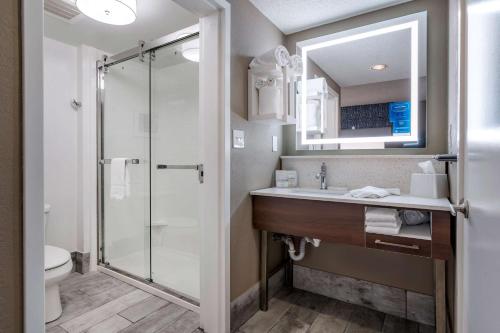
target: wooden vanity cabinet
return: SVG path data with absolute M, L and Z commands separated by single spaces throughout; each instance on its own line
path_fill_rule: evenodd
M 271 197 L 255 196 L 253 199 L 253 224 L 256 229 L 302 237 L 308 236 L 330 242 L 361 246 L 365 246 L 364 217 L 364 208 L 362 205 L 321 201 Z

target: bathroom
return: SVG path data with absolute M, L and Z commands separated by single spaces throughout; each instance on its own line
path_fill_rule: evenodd
M 321 0 L 5 0 L 0 15 L 5 46 L 0 62 L 2 111 L 0 148 L 8 155 L 1 174 L 0 205 L 6 220 L 0 227 L 4 265 L 0 273 L 0 332 L 174 332 L 178 333 L 357 332 L 496 332 L 498 325 L 498 235 L 498 186 L 495 164 L 499 162 L 498 67 L 500 0 L 375 0 L 359 1 Z

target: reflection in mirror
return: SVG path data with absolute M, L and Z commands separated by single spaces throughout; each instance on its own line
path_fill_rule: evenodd
M 297 118 L 297 149 L 308 150 L 407 148 L 426 147 L 426 88 L 427 84 L 426 45 L 426 11 L 370 25 L 297 43 L 297 52 L 305 59 L 303 75 L 295 85 L 295 102 Z

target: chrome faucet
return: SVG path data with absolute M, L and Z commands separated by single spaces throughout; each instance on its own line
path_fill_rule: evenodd
M 322 190 L 326 190 L 327 188 L 328 187 L 326 182 L 327 170 L 325 162 L 323 162 L 321 166 L 321 168 L 320 173 L 316 174 L 316 180 L 317 178 L 320 182 L 320 189 Z

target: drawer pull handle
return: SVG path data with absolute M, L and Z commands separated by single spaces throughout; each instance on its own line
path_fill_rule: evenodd
M 387 242 L 377 239 L 375 240 L 375 244 L 390 246 L 404 248 L 416 250 L 418 250 L 421 248 L 417 245 L 408 245 L 393 243 Z

